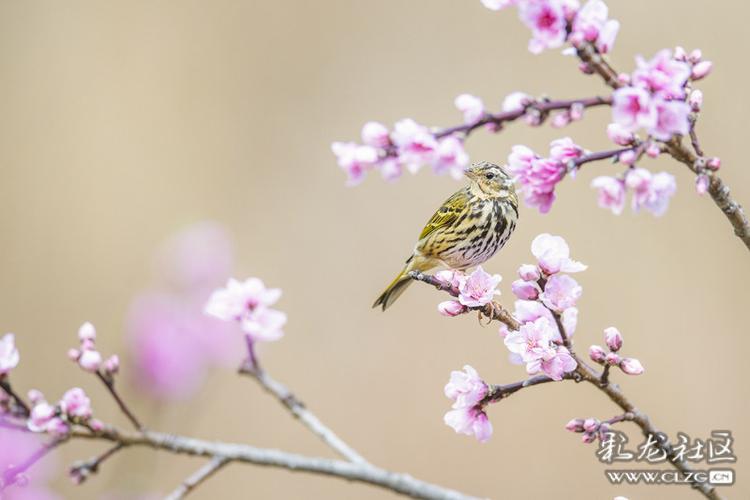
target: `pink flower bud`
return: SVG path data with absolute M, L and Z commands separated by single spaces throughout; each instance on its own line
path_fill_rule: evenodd
M 46 430 L 50 433 L 57 436 L 64 436 L 69 432 L 70 428 L 66 422 L 62 419 L 58 417 L 53 417 L 47 425 Z
M 73 361 L 77 361 L 82 353 L 77 349 L 72 348 L 67 351 L 67 355 L 69 359 Z
M 598 430 L 599 426 L 599 420 L 598 420 L 594 418 L 587 418 L 583 423 L 583 427 L 584 431 L 592 433 Z
M 696 190 L 699 195 L 704 195 L 708 190 L 710 180 L 708 176 L 704 174 L 701 174 L 696 177 Z
M 688 102 L 694 112 L 698 112 L 701 110 L 703 102 L 703 95 L 702 90 L 696 89 L 691 92 L 689 97 Z
M 701 62 L 702 56 L 702 51 L 699 49 L 695 49 L 690 53 L 689 58 L 690 62 L 697 63 Z
M 582 436 L 582 441 L 584 444 L 588 444 L 594 442 L 596 439 L 596 434 L 594 433 L 584 433 Z
M 104 423 L 101 421 L 97 419 L 91 419 L 89 422 L 89 427 L 96 432 L 101 432 L 104 428 Z
M 39 404 L 40 402 L 44 401 L 44 396 L 42 392 L 38 390 L 34 389 L 28 391 L 28 397 L 32 404 L 35 405 Z
M 539 295 L 541 291 L 537 283 L 530 281 L 525 281 L 520 279 L 514 281 L 511 286 L 513 292 L 516 297 L 522 300 L 535 300 Z
M 692 70 L 691 76 L 693 80 L 699 80 L 707 76 L 712 71 L 713 63 L 710 61 L 702 61 L 695 65 Z
M 709 169 L 714 170 L 714 171 L 719 169 L 721 165 L 721 159 L 718 157 L 713 157 L 708 160 L 707 165 Z
M 362 129 L 361 134 L 362 139 L 365 144 L 374 147 L 386 147 L 390 142 L 388 129 L 383 124 L 373 121 L 365 123 Z
M 107 373 L 112 374 L 116 374 L 119 370 L 120 363 L 118 355 L 115 354 L 109 357 L 104 363 L 104 369 Z
M 570 110 L 570 121 L 578 121 L 583 118 L 584 110 L 585 109 L 582 103 L 576 102 L 571 105 Z
M 578 68 L 581 72 L 585 74 L 589 74 L 589 75 L 594 73 L 594 70 L 586 63 L 580 63 L 578 67 Z
M 571 419 L 566 425 L 565 429 L 572 432 L 583 432 L 584 428 L 583 425 L 585 420 L 578 418 Z
M 82 352 L 78 362 L 81 368 L 88 372 L 95 373 L 99 368 L 102 362 L 101 354 L 97 351 L 93 350 L 86 350 Z
M 537 266 L 528 264 L 524 264 L 519 267 L 518 272 L 519 277 L 523 280 L 528 281 L 537 281 L 541 276 L 540 272 Z
M 661 153 L 661 147 L 656 143 L 651 142 L 646 149 L 646 153 L 649 157 L 653 158 L 657 158 Z
M 562 128 L 566 126 L 571 122 L 571 118 L 568 112 L 557 113 L 552 119 L 551 124 L 552 128 Z
M 81 341 L 89 340 L 90 341 L 94 341 L 96 337 L 96 332 L 94 326 L 90 322 L 86 322 L 80 327 L 78 332 L 78 336 Z
M 620 356 L 613 352 L 611 352 L 606 354 L 604 361 L 607 364 L 612 366 L 617 365 L 621 362 L 621 360 Z
M 601 346 L 595 345 L 591 345 L 589 349 L 589 355 L 592 360 L 598 363 L 602 363 L 605 358 L 607 353 Z
M 605 340 L 607 345 L 611 351 L 617 351 L 621 348 L 623 343 L 623 339 L 621 334 L 617 328 L 613 327 L 609 327 L 604 330 Z
M 629 74 L 625 73 L 619 73 L 617 76 L 618 81 L 623 84 L 625 85 L 629 85 L 631 81 L 631 78 Z
M 620 153 L 619 157 L 619 161 L 624 164 L 627 165 L 631 165 L 635 162 L 636 158 L 636 153 L 632 150 L 628 150 L 621 153 Z
M 638 375 L 642 374 L 645 370 L 641 363 L 637 359 L 633 358 L 623 358 L 620 363 L 619 366 L 623 372 L 629 375 Z
M 466 311 L 466 307 L 462 304 L 456 300 L 448 300 L 450 301 L 445 301 L 438 304 L 438 312 L 443 315 L 449 317 L 453 317 L 461 314 Z
M 673 56 L 675 60 L 686 62 L 688 58 L 686 51 L 683 47 L 679 46 L 677 46 L 674 51 L 674 55 Z
M 614 143 L 623 146 L 627 146 L 631 144 L 635 139 L 635 135 L 630 131 L 626 129 L 618 123 L 612 123 L 607 126 L 607 134 L 610 140 Z

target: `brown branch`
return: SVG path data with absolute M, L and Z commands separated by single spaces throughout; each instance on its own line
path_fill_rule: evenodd
M 113 377 L 104 375 L 98 371 L 95 373 L 105 386 L 110 394 L 116 402 L 121 410 L 137 430 L 141 431 L 145 430 L 143 426 L 128 407 L 115 388 Z
M 483 405 L 494 403 L 506 398 L 522 389 L 550 382 L 556 381 L 545 375 L 537 375 L 525 380 L 503 385 L 490 385 L 488 392 L 484 399 L 478 405 L 485 406 Z M 563 379 L 570 379 L 578 381 L 582 379 L 574 372 L 563 374 Z
M 29 407 L 26 403 L 12 388 L 7 378 L 8 377 L 0 376 L 0 387 L 12 400 L 20 411 L 22 416 L 27 417 L 30 415 L 31 411 Z
M 223 457 L 214 457 L 208 462 L 194 473 L 184 480 L 172 493 L 165 497 L 166 500 L 178 500 L 185 497 L 199 485 L 221 469 L 224 466 L 229 463 L 229 460 Z
M 83 482 L 92 474 L 98 472 L 99 466 L 109 458 L 125 447 L 126 445 L 122 443 L 118 443 L 114 446 L 109 448 L 98 456 L 93 457 L 86 461 L 78 462 L 73 464 L 70 469 L 70 474 L 78 484 Z

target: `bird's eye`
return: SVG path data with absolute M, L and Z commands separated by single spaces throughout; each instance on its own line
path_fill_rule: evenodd
M 491 173 L 486 173 L 485 176 L 487 180 L 492 180 L 495 176 L 495 174 L 490 172 Z

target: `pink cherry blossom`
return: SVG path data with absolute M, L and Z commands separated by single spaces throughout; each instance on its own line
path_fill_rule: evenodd
M 666 172 L 654 174 L 643 168 L 637 168 L 629 171 L 626 177 L 626 185 L 633 190 L 632 206 L 635 211 L 645 208 L 657 216 L 663 215 L 668 207 L 669 201 L 676 191 L 676 184 L 673 176 Z
M 690 106 L 686 103 L 682 101 L 668 101 L 661 99 L 657 99 L 653 102 L 653 106 L 656 112 L 656 121 L 653 126 L 647 129 L 650 134 L 657 139 L 662 140 L 669 140 L 674 134 L 686 135 L 689 131 L 689 120 Z
M 90 322 L 86 322 L 79 328 L 78 335 L 80 341 L 94 341 L 96 337 L 96 331 L 94 326 Z
M 484 113 L 484 105 L 481 99 L 475 96 L 468 94 L 462 94 L 457 96 L 454 102 L 457 109 L 463 113 L 465 123 L 470 124 L 475 123 L 481 119 Z
M 617 328 L 613 327 L 609 327 L 604 330 L 605 337 L 605 341 L 607 345 L 611 351 L 618 351 L 622 347 L 623 341 L 622 335 Z
M 390 143 L 389 132 L 385 125 L 375 121 L 371 121 L 364 124 L 361 133 L 362 140 L 365 145 L 377 148 L 382 148 L 388 146 Z
M 483 443 L 489 440 L 493 432 L 492 425 L 484 411 L 478 408 L 462 408 L 452 410 L 446 413 L 444 417 L 444 422 L 458 433 L 475 436 L 478 441 Z
M 467 307 L 462 304 L 456 300 L 450 300 L 439 303 L 437 307 L 439 313 L 445 316 L 450 317 L 454 317 L 462 314 L 467 311 Z
M 518 145 L 513 147 L 508 159 L 508 168 L 517 178 L 523 192 L 526 203 L 537 208 L 543 213 L 548 212 L 555 198 L 554 190 L 557 183 L 562 180 L 566 172 L 566 168 L 560 161 L 550 158 L 541 158 L 528 148 Z
M 102 356 L 98 351 L 90 349 L 86 349 L 82 351 L 78 361 L 79 366 L 84 370 L 93 373 L 97 372 L 102 362 Z
M 456 180 L 463 178 L 465 168 L 469 165 L 469 156 L 465 151 L 461 140 L 454 136 L 448 136 L 440 140 L 435 151 L 434 157 L 431 161 L 435 174 L 449 173 Z
M 19 352 L 15 346 L 15 336 L 11 333 L 6 333 L 0 340 L 0 377 L 7 374 L 18 365 L 20 358 Z
M 462 371 L 452 371 L 449 380 L 444 389 L 446 397 L 454 401 L 452 407 L 456 409 L 473 407 L 479 404 L 487 394 L 488 390 L 488 386 L 479 376 L 478 372 L 471 366 L 465 365 Z
M 243 317 L 241 321 L 241 326 L 242 330 L 255 340 L 266 341 L 276 341 L 283 337 L 283 333 L 282 328 L 287 321 L 287 317 L 285 313 L 274 309 L 259 308 L 252 313 Z
M 544 357 L 554 355 L 554 349 L 552 341 L 557 333 L 553 327 L 549 319 L 545 317 L 540 317 L 534 321 L 523 323 L 519 329 L 511 332 L 505 336 L 504 343 L 510 352 L 519 356 L 521 361 L 528 364 Z
M 492 301 L 495 295 L 500 294 L 496 289 L 502 278 L 499 274 L 491 275 L 485 272 L 481 266 L 478 266 L 476 270 L 469 275 L 461 278 L 459 285 L 459 295 L 458 299 L 461 304 L 468 307 L 476 307 L 483 306 Z
M 568 307 L 562 312 L 561 317 L 561 321 L 564 329 L 567 336 L 570 337 L 575 333 L 577 325 L 579 310 L 575 307 Z
M 538 284 L 534 281 L 527 281 L 520 279 L 514 281 L 511 286 L 513 294 L 520 299 L 525 300 L 535 300 L 539 295 L 541 291 Z
M 552 141 L 550 145 L 550 159 L 564 164 L 571 160 L 581 157 L 585 152 L 583 148 L 574 143 L 570 137 L 565 137 L 563 138 Z
M 338 165 L 344 170 L 348 177 L 347 184 L 351 186 L 358 184 L 363 180 L 366 173 L 373 168 L 378 159 L 378 154 L 376 149 L 370 146 L 365 146 L 350 142 L 334 142 L 331 146 L 331 150 L 337 158 Z
M 406 167 L 409 171 L 413 173 L 417 172 L 422 165 L 428 162 L 438 145 L 437 141 L 432 133 L 425 127 L 417 123 L 413 120 L 408 118 L 396 122 L 393 132 L 391 136 L 393 142 L 397 147 L 400 160 Z
M 632 131 L 627 129 L 618 123 L 610 123 L 607 128 L 607 134 L 611 141 L 618 145 L 625 146 L 631 145 L 634 141 L 635 137 Z
M 557 0 L 527 0 L 519 4 L 519 14 L 521 21 L 532 30 L 532 38 L 529 43 L 529 50 L 535 54 L 541 53 L 544 49 L 561 47 L 566 38 L 566 12 L 564 8 L 564 2 Z
M 619 27 L 619 22 L 615 20 L 608 20 L 608 6 L 601 0 L 589 0 L 578 12 L 573 22 L 573 26 L 571 38 L 574 44 L 579 41 L 597 42 L 596 45 L 601 53 L 606 53 L 610 51 L 614 43 Z
M 111 356 L 104 361 L 104 369 L 107 373 L 112 374 L 116 374 L 119 370 L 120 363 L 119 356 L 115 354 Z
M 503 101 L 502 106 L 502 111 L 507 112 L 520 111 L 524 109 L 528 105 L 534 101 L 533 97 L 525 93 L 516 91 L 506 96 Z
M 643 88 L 654 94 L 672 98 L 684 98 L 684 85 L 691 73 L 690 67 L 687 63 L 675 60 L 672 56 L 672 52 L 668 49 L 663 49 L 647 62 L 641 55 L 636 58 L 637 69 L 632 73 L 632 85 Z
M 613 121 L 618 124 L 626 130 L 634 131 L 642 127 L 649 129 L 656 125 L 657 117 L 656 109 L 652 106 L 650 93 L 643 88 L 626 86 L 618 89 L 613 92 L 612 116 Z
M 558 346 L 556 350 L 551 354 L 548 352 L 541 358 L 530 363 L 527 363 L 527 373 L 532 374 L 542 372 L 552 379 L 557 381 L 562 380 L 564 374 L 574 371 L 578 365 L 566 347 L 562 346 Z
M 56 416 L 57 412 L 56 408 L 45 401 L 40 401 L 32 408 L 30 416 L 27 423 L 27 427 L 33 432 L 48 432 L 57 435 L 65 435 L 69 430 L 69 426 L 60 418 Z
M 537 236 L 533 241 L 531 247 L 531 252 L 537 259 L 540 267 L 545 274 L 550 275 L 560 272 L 574 273 L 585 270 L 587 266 L 579 262 L 570 259 L 570 250 L 565 240 L 559 236 L 554 236 L 547 233 L 544 233 Z
M 64 394 L 60 402 L 60 408 L 62 412 L 72 418 L 89 419 L 92 414 L 91 401 L 81 388 L 72 388 Z
M 570 307 L 574 307 L 577 301 L 582 296 L 582 287 L 570 276 L 563 274 L 556 274 L 549 278 L 540 297 L 543 303 L 550 309 L 560 312 Z
M 261 279 L 252 277 L 242 282 L 232 278 L 228 280 L 226 287 L 215 290 L 211 295 L 204 309 L 205 313 L 225 321 L 239 321 L 246 315 L 258 308 L 270 307 L 281 297 L 281 290 L 277 288 L 267 288 Z
M 620 361 L 619 366 L 623 372 L 629 375 L 638 375 L 642 374 L 645 370 L 640 361 L 634 358 L 624 358 Z
M 599 176 L 592 180 L 591 186 L 598 190 L 598 205 L 602 208 L 611 210 L 614 214 L 618 215 L 622 213 L 625 203 L 626 192 L 625 183 L 623 180 L 608 176 Z
M 529 264 L 524 264 L 519 267 L 518 272 L 519 277 L 523 280 L 528 281 L 537 281 L 541 276 L 539 269 L 537 266 Z

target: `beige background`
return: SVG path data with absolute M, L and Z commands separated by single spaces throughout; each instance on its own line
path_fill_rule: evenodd
M 414 287 L 385 315 L 368 306 L 398 269 L 426 218 L 458 184 L 425 171 L 389 186 L 374 175 L 358 188 L 347 188 L 329 150 L 330 141 L 356 139 L 362 122 L 374 118 L 389 123 L 407 115 L 427 124 L 454 124 L 460 119 L 451 102 L 459 92 L 474 92 L 496 109 L 504 95 L 515 90 L 566 98 L 604 92 L 599 81 L 578 73 L 575 62 L 552 52 L 535 57 L 525 50 L 529 35 L 512 12 L 494 14 L 475 1 L 198 1 L 58 2 L 0 1 L 0 223 L 3 229 L 0 304 L 1 329 L 16 332 L 24 361 L 13 377 L 20 388 L 40 387 L 53 396 L 78 383 L 94 394 L 97 415 L 125 424 L 97 385 L 64 359 L 79 324 L 88 319 L 97 324 L 104 352 L 123 351 L 124 316 L 132 296 L 150 283 L 152 254 L 164 237 L 198 220 L 213 219 L 225 224 L 235 237 L 239 276 L 257 275 L 285 290 L 280 305 L 290 316 L 286 339 L 261 351 L 267 368 L 297 391 L 313 410 L 374 463 L 475 494 L 499 498 L 609 498 L 621 493 L 633 499 L 698 498 L 686 488 L 609 486 L 593 451 L 561 428 L 570 417 L 615 415 L 615 407 L 593 388 L 565 383 L 526 391 L 490 410 L 496 434 L 486 446 L 454 433 L 441 422 L 448 403 L 441 391 L 450 371 L 468 362 L 494 383 L 521 379 L 524 370 L 508 363 L 495 326 L 480 329 L 474 316 L 448 320 L 434 312 L 441 297 L 426 287 Z M 649 371 L 640 378 L 618 377 L 627 392 L 663 429 L 706 437 L 711 429 L 733 429 L 740 461 L 734 499 L 750 496 L 747 361 L 746 311 L 750 258 L 710 199 L 697 197 L 686 168 L 664 159 L 646 166 L 675 172 L 680 188 L 664 218 L 627 213 L 618 218 L 596 207 L 591 177 L 614 170 L 607 164 L 592 165 L 560 187 L 560 199 L 547 217 L 523 207 L 519 229 L 507 247 L 486 267 L 505 276 L 504 301 L 518 264 L 530 261 L 529 244 L 534 235 L 547 231 L 565 236 L 589 270 L 577 277 L 584 287 L 578 336 L 579 350 L 600 339 L 602 328 L 615 324 L 625 333 L 625 352 L 638 356 Z M 699 2 L 611 0 L 611 14 L 624 24 L 612 60 L 619 69 L 631 70 L 634 56 L 677 44 L 701 47 L 717 68 L 704 84 L 706 107 L 699 126 L 706 150 L 723 158 L 723 174 L 739 200 L 750 201 L 745 129 L 748 112 L 745 42 L 747 6 L 737 1 L 710 8 Z M 253 384 L 228 370 L 214 373 L 194 400 L 158 409 L 128 390 L 137 412 L 154 428 L 315 454 L 330 453 Z M 309 475 L 234 465 L 200 489 L 194 498 L 387 498 L 393 495 L 373 488 Z M 136 449 L 121 454 L 87 485 L 75 489 L 61 472 L 53 486 L 67 498 L 96 498 L 106 494 L 166 493 L 200 462 Z M 467 143 L 472 159 L 504 160 L 512 144 L 523 143 L 544 152 L 550 139 L 569 134 L 590 149 L 611 147 L 604 133 L 608 111 L 592 110 L 585 121 L 563 131 L 514 125 L 498 136 L 481 133 Z M 58 456 L 61 466 L 94 453 L 102 446 L 72 444 Z

